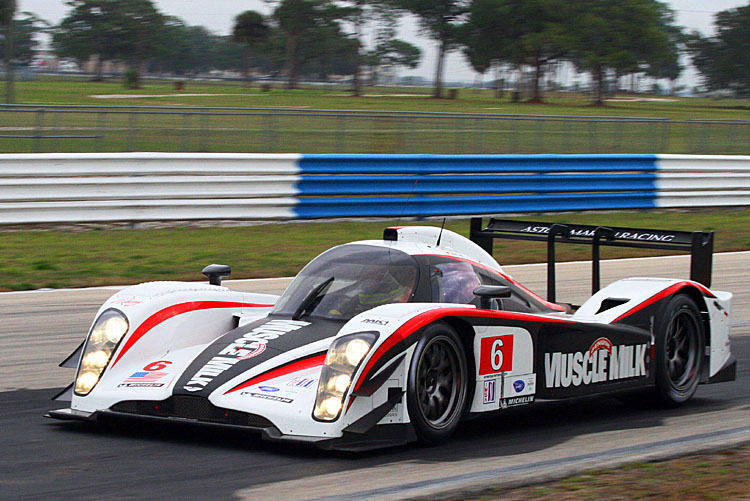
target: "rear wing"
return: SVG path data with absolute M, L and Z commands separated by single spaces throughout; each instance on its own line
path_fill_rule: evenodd
M 493 239 L 505 239 L 547 242 L 547 281 L 548 301 L 555 302 L 555 243 L 592 245 L 592 293 L 596 293 L 600 288 L 600 246 L 691 251 L 690 279 L 709 287 L 711 282 L 714 233 L 610 227 L 507 220 L 491 218 L 484 228 L 482 218 L 471 218 L 470 239 L 492 255 Z

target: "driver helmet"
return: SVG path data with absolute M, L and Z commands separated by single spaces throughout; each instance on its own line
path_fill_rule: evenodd
M 474 290 L 481 285 L 479 280 L 471 265 L 463 262 L 451 262 L 434 265 L 434 268 L 438 271 L 439 289 L 442 302 L 462 304 L 469 304 L 475 299 Z
M 368 276 L 362 280 L 358 293 L 358 296 L 360 305 L 370 308 L 385 304 L 407 302 L 412 288 L 407 284 L 401 282 L 408 281 L 408 277 L 398 277 L 403 280 L 398 280 L 397 275 L 404 275 L 396 270 L 386 269 L 381 270 L 369 270 Z

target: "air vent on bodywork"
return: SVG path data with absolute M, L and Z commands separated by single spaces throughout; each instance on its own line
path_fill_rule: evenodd
M 626 303 L 630 301 L 629 299 L 617 298 L 608 298 L 603 300 L 598 311 L 596 313 L 598 314 L 602 312 L 621 305 Z
M 201 397 L 185 396 L 174 396 L 162 401 L 124 401 L 110 407 L 112 411 L 130 414 L 169 418 L 179 418 L 207 422 L 263 428 L 274 426 L 270 421 L 258 415 L 227 409 L 223 409 L 215 406 L 206 399 Z
M 384 231 L 383 236 L 383 240 L 388 241 L 397 241 L 398 239 L 398 230 L 395 228 L 385 228 Z

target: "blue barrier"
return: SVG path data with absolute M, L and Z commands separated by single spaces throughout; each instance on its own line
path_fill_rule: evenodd
M 400 174 L 503 173 L 526 172 L 543 173 L 575 171 L 580 172 L 618 172 L 629 171 L 656 172 L 658 156 L 649 154 L 613 155 L 463 155 L 380 155 L 346 154 L 314 155 L 303 155 L 299 161 L 301 175 L 326 174 Z
M 298 201 L 294 209 L 297 218 L 314 218 L 378 216 L 428 216 L 576 210 L 648 208 L 656 207 L 657 155 L 303 155 L 299 162 Z

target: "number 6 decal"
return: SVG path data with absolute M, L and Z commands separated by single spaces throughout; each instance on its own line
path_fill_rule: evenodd
M 149 364 L 142 369 L 145 371 L 157 371 L 165 369 L 167 366 L 172 364 L 172 362 L 170 361 L 158 361 Z
M 512 371 L 513 351 L 513 335 L 505 335 L 501 336 L 488 337 L 481 340 L 480 352 L 479 375 L 483 375 L 509 371 Z

